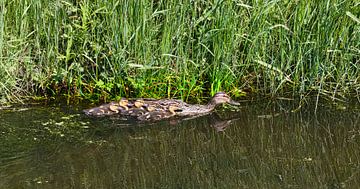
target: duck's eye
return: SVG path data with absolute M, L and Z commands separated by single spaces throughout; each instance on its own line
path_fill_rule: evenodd
M 177 109 L 173 111 L 177 112 L 182 112 L 184 110 L 180 109 Z

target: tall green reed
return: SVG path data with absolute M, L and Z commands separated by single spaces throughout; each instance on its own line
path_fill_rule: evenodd
M 303 95 L 313 91 L 323 95 L 336 97 L 359 91 L 360 30 L 359 17 L 359 4 L 354 1 L 325 0 L 317 2 L 305 2 L 292 0 L 282 1 L 236 1 L 224 0 L 202 1 L 153 1 L 125 0 L 93 1 L 25 0 L 15 1 L 5 0 L 1 2 L 0 25 L 0 53 L 1 57 L 0 84 L 1 97 L 4 101 L 27 95 L 57 95 L 78 96 L 93 99 L 117 98 L 121 96 L 164 97 L 179 97 L 186 100 L 197 99 L 214 94 L 217 90 L 223 90 L 236 95 L 241 95 L 242 89 L 260 94 L 283 95 L 287 92 Z

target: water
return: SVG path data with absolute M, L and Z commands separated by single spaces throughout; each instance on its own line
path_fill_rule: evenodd
M 314 102 L 310 101 L 300 109 L 297 109 L 299 104 L 289 101 L 279 101 L 262 103 L 244 103 L 240 109 L 235 111 L 218 111 L 216 115 L 212 115 L 186 121 L 166 121 L 150 124 L 137 123 L 116 118 L 91 118 L 81 114 L 82 106 L 67 106 L 62 104 L 42 105 L 35 105 L 24 107 L 11 107 L 0 110 L 0 188 L 8 189 L 17 188 L 170 188 L 357 188 L 360 184 L 360 115 L 359 105 L 319 105 L 315 109 Z

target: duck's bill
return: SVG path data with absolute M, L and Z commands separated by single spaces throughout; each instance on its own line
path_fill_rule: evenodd
M 230 99 L 229 104 L 234 105 L 240 105 L 240 103 L 233 100 L 231 100 Z

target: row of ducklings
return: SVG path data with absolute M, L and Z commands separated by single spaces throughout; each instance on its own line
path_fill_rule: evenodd
M 129 100 L 124 98 L 117 102 L 113 102 L 90 109 L 84 110 L 85 114 L 95 116 L 112 115 L 119 114 L 117 115 L 130 116 L 136 118 L 139 120 L 159 120 L 168 118 L 174 116 L 198 116 L 207 114 L 212 112 L 217 105 L 227 103 L 233 105 L 239 105 L 239 103 L 231 99 L 226 93 L 222 92 L 217 92 L 207 105 L 192 104 L 188 104 L 180 100 L 172 99 L 139 99 Z
M 146 102 L 142 99 L 133 100 L 132 102 L 127 99 L 123 98 L 118 102 L 111 102 L 107 104 L 101 105 L 101 106 L 85 110 L 84 109 L 85 114 L 93 116 L 115 115 L 116 114 L 124 116 L 129 116 L 137 118 L 139 120 L 156 120 L 165 119 L 174 116 L 179 109 L 180 108 L 175 105 L 164 103 L 152 103 L 151 104 L 152 100 Z

